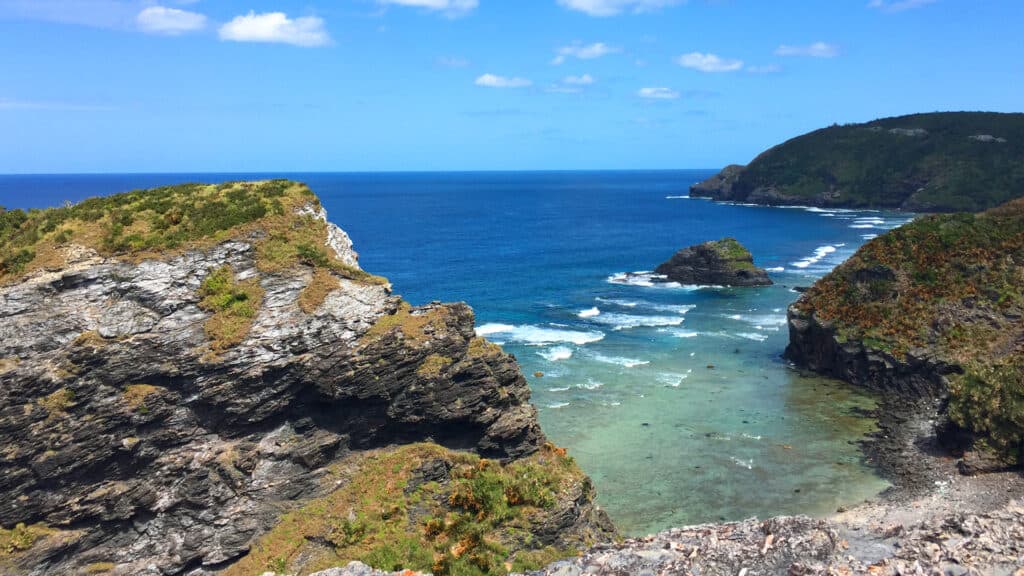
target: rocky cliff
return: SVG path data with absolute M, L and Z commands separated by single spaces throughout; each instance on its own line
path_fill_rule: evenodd
M 464 463 L 452 448 L 510 463 L 536 453 L 544 443 L 526 383 L 514 359 L 474 334 L 474 316 L 464 303 L 412 307 L 393 295 L 387 282 L 361 271 L 347 235 L 328 221 L 317 199 L 303 185 L 275 181 L 167 188 L 124 194 L 43 212 L 0 212 L 0 452 L 0 572 L 7 574 L 211 574 L 230 567 L 281 521 L 282 514 L 357 481 L 347 466 L 364 451 L 421 441 L 439 443 L 434 460 Z M 549 499 L 507 503 L 530 508 L 533 517 L 591 537 L 612 533 L 583 476 L 570 461 L 544 482 Z M 513 541 L 501 549 L 507 554 L 557 544 L 568 549 L 584 540 Z M 322 525 L 326 533 L 306 535 L 330 551 L 338 525 Z M 267 561 L 287 568 L 297 547 Z M 381 515 L 354 505 L 342 518 Z M 470 504 L 455 500 L 444 504 L 454 515 Z
M 667 261 L 659 265 L 655 270 L 656 274 L 664 275 L 668 280 L 686 285 L 754 286 L 767 286 L 773 283 L 765 270 L 754 265 L 751 253 L 736 240 L 732 238 L 725 238 L 685 248 L 677 252 Z
M 800 136 L 765 151 L 746 166 L 730 165 L 713 178 L 691 187 L 689 195 L 719 200 L 774 205 L 806 205 L 836 207 L 903 209 L 918 212 L 978 211 L 994 207 L 1019 196 L 1024 188 L 1024 175 L 1019 160 L 1024 153 L 1024 114 L 1007 114 L 972 112 L 950 112 L 912 115 L 881 119 L 861 124 L 835 125 Z
M 924 217 L 868 242 L 850 259 L 811 287 L 789 310 L 790 343 L 785 355 L 798 364 L 844 380 L 908 398 L 937 398 L 952 421 L 957 443 L 977 444 L 985 452 L 991 451 L 1010 464 L 1024 463 L 1024 245 L 1024 200 L 1017 200 L 981 214 L 960 214 Z

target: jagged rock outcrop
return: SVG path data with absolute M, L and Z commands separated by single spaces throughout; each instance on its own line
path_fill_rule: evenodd
M 513 357 L 474 335 L 473 311 L 463 303 L 411 307 L 389 291 L 391 286 L 359 270 L 348 236 L 327 222 L 317 200 L 302 186 L 273 183 L 266 195 L 252 194 L 272 210 L 246 209 L 259 218 L 166 252 L 112 254 L 117 228 L 105 228 L 114 240 L 93 243 L 90 222 L 63 208 L 61 228 L 31 232 L 42 239 L 19 252 L 30 256 L 6 261 L 6 285 L 0 287 L 0 526 L 11 531 L 11 549 L 0 551 L 0 572 L 7 574 L 209 574 L 231 565 L 287 510 L 338 487 L 323 484 L 331 465 L 356 451 L 426 440 L 507 462 L 535 453 L 544 441 L 526 383 Z M 176 209 L 178 197 L 131 193 L 117 207 L 134 198 L 165 216 L 138 216 L 172 231 L 200 221 L 203 205 Z M 289 237 L 317 230 L 319 246 L 287 243 Z M 18 217 L 13 233 L 22 235 L 34 221 Z M 187 197 L 223 193 L 209 187 Z M 102 218 L 131 219 L 118 212 Z
M 754 265 L 752 256 L 749 251 L 733 238 L 725 238 L 685 248 L 677 252 L 667 261 L 658 266 L 655 272 L 666 277 L 668 281 L 678 282 L 685 285 L 753 286 L 765 286 L 773 284 L 766 271 Z

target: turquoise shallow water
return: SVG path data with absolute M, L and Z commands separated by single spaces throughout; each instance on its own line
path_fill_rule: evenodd
M 785 309 L 798 295 L 791 287 L 808 285 L 854 252 L 866 238 L 906 221 L 906 214 L 727 205 L 686 198 L 688 186 L 714 173 L 706 170 L 685 171 L 402 174 L 206 174 L 68 176 L 0 176 L 0 204 L 12 207 L 48 206 L 93 195 L 178 182 L 287 177 L 309 182 L 335 221 L 351 234 L 365 269 L 391 278 L 396 291 L 413 302 L 466 300 L 477 310 L 478 330 L 517 356 L 530 382 L 544 430 L 553 441 L 568 448 L 595 481 L 601 503 L 625 533 L 640 534 L 682 524 L 796 512 L 822 514 L 873 495 L 886 486 L 863 462 L 856 443 L 873 424 L 858 414 L 872 399 L 835 381 L 800 377 L 779 358 L 786 344 Z M 771 273 L 775 287 L 738 289 L 654 285 L 623 273 L 650 270 L 681 247 L 729 235 L 737 237 Z

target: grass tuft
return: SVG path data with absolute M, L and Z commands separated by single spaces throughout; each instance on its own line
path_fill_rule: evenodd
M 341 483 L 342 487 L 284 516 L 276 527 L 257 542 L 246 557 L 225 571 L 225 576 L 242 576 L 269 570 L 302 575 L 357 560 L 379 569 L 429 571 L 440 576 L 506 574 L 511 566 L 521 570 L 536 569 L 548 561 L 571 556 L 575 551 L 559 551 L 530 544 L 529 529 L 532 521 L 556 505 L 560 495 L 585 477 L 565 451 L 549 446 L 533 456 L 504 466 L 471 454 L 455 452 L 430 444 L 415 444 L 352 457 L 356 463 L 340 463 L 328 481 Z M 417 480 L 417 471 L 425 463 L 441 461 L 450 469 L 449 478 L 440 482 Z M 314 541 L 329 541 L 330 547 L 309 545 Z
M 264 292 L 255 278 L 239 282 L 230 266 L 224 266 L 210 272 L 201 284 L 200 291 L 202 299 L 199 305 L 203 310 L 213 313 L 203 326 L 211 343 L 211 348 L 216 352 L 223 351 L 243 341 L 247 334 L 262 303 Z
M 323 303 L 329 294 L 341 287 L 341 281 L 325 268 L 317 268 L 314 273 L 312 278 L 309 283 L 302 291 L 299 296 L 299 305 L 302 311 L 307 314 L 313 314 Z

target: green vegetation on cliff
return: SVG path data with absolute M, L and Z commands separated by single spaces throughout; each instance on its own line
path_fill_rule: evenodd
M 275 528 L 256 542 L 249 554 L 225 572 L 225 576 L 248 576 L 269 570 L 291 574 L 304 574 L 358 560 L 380 569 L 429 571 L 439 575 L 484 575 L 536 569 L 548 562 L 577 553 L 542 541 L 535 532 L 554 517 L 575 510 L 577 498 L 591 498 L 589 482 L 565 451 L 549 445 L 533 456 L 504 465 L 468 453 L 454 452 L 432 444 L 415 444 L 355 456 L 334 466 L 324 482 L 340 482 L 344 486 L 283 516 Z M 557 534 L 558 540 L 577 549 L 589 544 L 586 535 Z
M 868 242 L 853 257 L 815 284 L 794 306 L 801 312 L 833 324 L 840 340 L 857 340 L 902 359 L 909 351 L 920 357 L 921 351 L 962 368 L 964 374 L 951 376 L 950 415 L 957 424 L 979 434 L 1011 461 L 1018 460 L 1024 447 L 1024 248 L 1024 198 L 980 214 L 954 214 L 923 217 Z
M 835 125 L 800 136 L 767 150 L 745 167 L 731 166 L 718 176 L 691 188 L 691 195 L 718 199 L 769 204 L 793 204 L 869 208 L 897 208 L 923 212 L 979 211 L 996 206 L 1024 194 L 1024 114 L 968 112 L 920 114 L 882 119 L 862 124 Z
M 340 261 L 326 247 L 327 223 L 313 215 L 320 207 L 319 199 L 304 185 L 283 179 L 258 182 L 231 182 L 218 185 L 188 184 L 136 191 L 88 199 L 73 205 L 42 210 L 0 210 L 0 284 L 15 281 L 24 274 L 43 269 L 60 269 L 83 248 L 93 250 L 101 256 L 138 260 L 206 248 L 227 240 L 235 239 L 253 243 L 257 252 L 257 265 L 261 271 L 276 272 L 300 263 L 327 269 L 355 280 L 385 282 Z
M 737 269 L 752 270 L 756 269 L 753 263 L 753 257 L 749 250 L 747 249 L 734 238 L 728 237 L 721 240 L 710 242 L 706 244 L 717 253 L 721 259 L 725 261 L 732 267 Z

